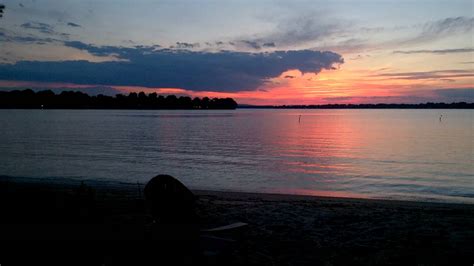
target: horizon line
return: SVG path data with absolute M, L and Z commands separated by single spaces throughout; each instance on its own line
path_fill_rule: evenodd
M 460 102 L 431 102 L 409 103 L 338 103 L 316 104 L 307 104 L 303 105 L 299 104 L 268 105 L 239 104 L 238 104 L 236 108 L 255 108 L 278 109 L 337 109 L 358 108 L 362 109 L 367 108 L 427 108 L 425 109 L 434 108 L 446 107 L 451 108 L 461 108 L 474 109 L 474 102 L 458 101 Z

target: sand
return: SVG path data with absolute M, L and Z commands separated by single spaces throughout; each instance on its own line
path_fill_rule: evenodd
M 135 264 L 160 265 L 166 257 L 180 263 L 220 265 L 467 265 L 474 263 L 474 205 L 361 199 L 208 191 L 192 191 L 199 197 L 195 208 L 200 221 L 191 226 L 173 225 L 160 226 L 153 224 L 136 184 L 86 181 L 86 187 L 80 188 L 80 181 L 60 182 L 53 180 L 18 179 L 2 177 L 0 183 L 2 220 L 0 224 L 0 238 L 5 243 L 10 243 L 7 249 L 0 251 L 0 263 L 13 265 L 26 257 L 13 254 L 29 252 L 34 248 L 42 251 L 36 253 L 35 261 L 62 262 L 66 261 L 70 264 L 93 265 Z M 249 225 L 226 232 L 208 233 L 198 231 L 236 222 L 242 222 Z M 83 248 L 62 250 L 71 243 L 79 243 Z M 154 236 L 163 234 L 169 232 L 164 239 L 158 240 Z M 194 239 L 192 232 L 198 232 Z M 59 248 L 62 253 L 55 252 Z

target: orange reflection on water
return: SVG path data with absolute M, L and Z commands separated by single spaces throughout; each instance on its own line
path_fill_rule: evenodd
M 354 166 L 353 161 L 362 158 L 363 143 L 365 137 L 353 118 L 347 116 L 346 111 L 342 110 L 298 110 L 285 113 L 285 117 L 274 122 L 279 125 L 271 129 L 278 132 L 279 138 L 271 140 L 271 144 L 274 148 L 274 155 L 285 158 L 282 162 L 286 171 L 311 175 L 318 177 L 322 175 L 327 176 L 333 174 L 339 174 L 353 171 Z M 287 119 L 293 115 L 295 119 Z M 302 120 L 298 123 L 300 114 Z

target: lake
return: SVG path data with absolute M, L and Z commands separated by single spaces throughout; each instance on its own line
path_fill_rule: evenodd
M 378 109 L 356 110 L 296 110 L 239 109 L 235 110 L 22 110 L 0 110 L 0 175 L 15 178 L 31 178 L 136 182 L 145 183 L 156 174 L 171 174 L 191 188 L 230 191 L 265 192 L 344 197 L 474 203 L 474 169 L 473 156 L 474 134 L 474 110 L 382 110 Z

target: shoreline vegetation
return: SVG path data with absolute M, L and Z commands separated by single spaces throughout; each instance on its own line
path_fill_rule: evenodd
M 55 94 L 52 90 L 46 90 L 35 92 L 30 89 L 25 90 L 0 91 L 0 109 L 143 109 L 147 110 L 164 109 L 234 109 L 238 106 L 233 98 L 211 98 L 205 97 L 201 98 L 197 97 L 193 98 L 186 96 L 181 96 L 169 95 L 165 96 L 154 93 L 146 94 L 143 92 L 132 92 L 127 95 L 119 94 L 115 96 L 108 96 L 100 94 L 96 96 L 89 96 L 88 94 L 78 91 L 64 91 L 59 94 Z
M 412 202 L 366 199 L 332 198 L 324 197 L 192 190 L 198 197 L 196 208 L 199 219 L 197 225 L 201 230 L 239 222 L 247 223 L 246 227 L 211 238 L 211 242 L 200 240 L 196 247 L 201 265 L 448 265 L 454 263 L 459 265 L 472 263 L 473 253 L 471 248 L 474 237 L 474 205 L 464 204 Z M 15 251 L 16 243 L 22 243 L 19 249 L 24 253 L 26 243 L 49 239 L 61 244 L 65 253 L 57 252 L 52 256 L 50 251 L 51 245 L 32 245 L 31 249 L 40 254 L 34 260 L 51 262 L 51 258 L 69 262 L 72 256 L 83 261 L 85 265 L 135 265 L 145 265 L 167 255 L 185 258 L 182 247 L 183 243 L 178 237 L 164 240 L 161 248 L 155 248 L 147 238 L 156 230 L 143 203 L 143 184 L 86 180 L 82 184 L 79 180 L 62 183 L 59 179 L 41 180 L 0 176 L 0 206 L 4 218 L 0 222 L 1 235 L 4 241 L 15 241 L 7 248 Z M 77 257 L 77 250 L 65 249 L 68 242 L 88 243 Z M 11 259 L 17 261 L 23 257 L 13 256 L 2 258 L 7 262 Z M 215 246 L 213 241 L 223 241 L 230 239 L 225 245 Z
M 193 98 L 186 96 L 166 95 L 159 95 L 156 93 L 145 94 L 144 92 L 132 92 L 127 95 L 122 94 L 118 94 L 114 96 L 108 96 L 101 94 L 94 96 L 78 91 L 66 91 L 56 94 L 50 90 L 46 90 L 35 92 L 29 88 L 25 90 L 0 91 L 0 109 L 120 109 L 143 110 L 180 109 L 180 110 L 239 109 L 474 109 L 474 103 L 465 102 L 439 103 L 430 102 L 414 104 L 402 103 L 353 104 L 332 104 L 310 105 L 258 105 L 238 104 L 233 98 L 213 98 L 205 97 L 201 98 L 197 97 Z
M 412 104 L 402 103 L 389 103 L 367 104 L 334 104 L 312 105 L 240 105 L 236 108 L 269 109 L 474 109 L 474 103 L 461 102 L 445 103 L 442 102 L 438 103 L 429 102 L 425 103 Z

